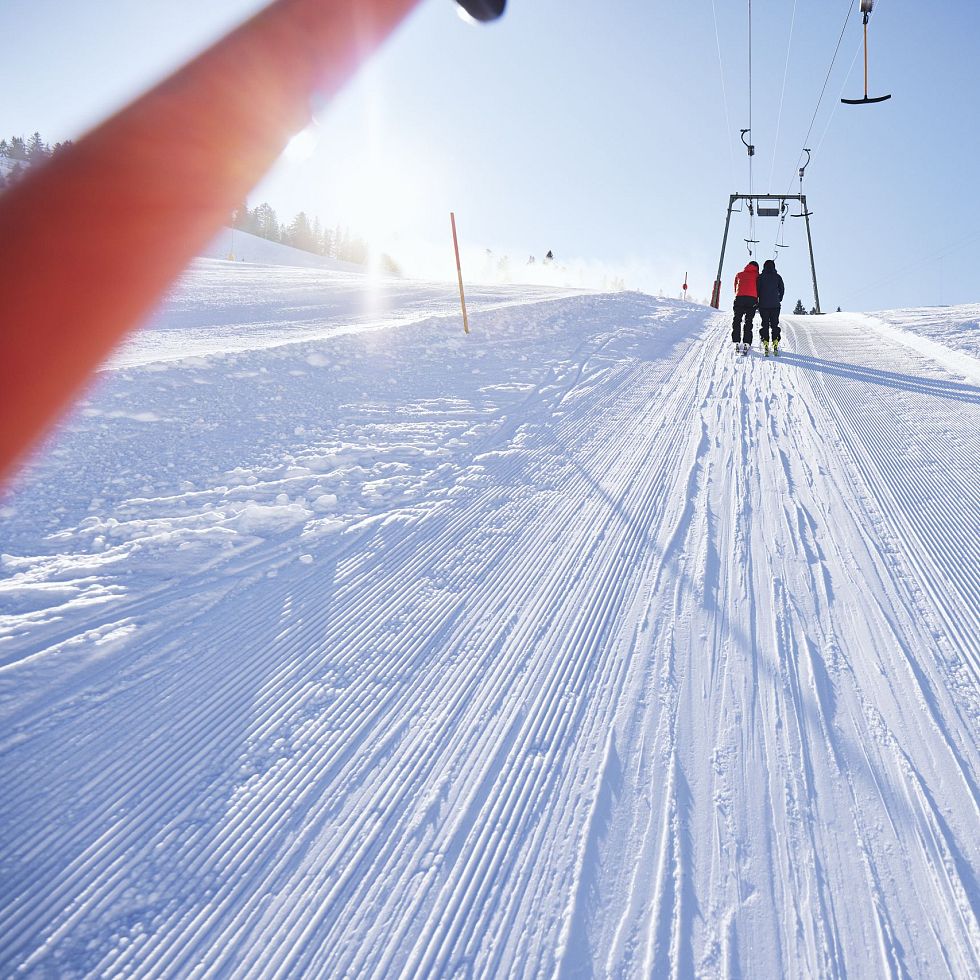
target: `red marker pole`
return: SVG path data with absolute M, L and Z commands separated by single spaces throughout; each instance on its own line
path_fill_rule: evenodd
M 468 321 L 465 303 L 465 298 L 459 251 L 455 218 L 454 212 L 451 212 L 451 221 L 457 269 L 464 328 L 466 335 L 470 332 L 468 325 Z
M 228 220 L 229 215 L 272 165 L 291 137 L 311 121 L 313 99 L 319 106 L 331 98 L 400 23 L 419 0 L 278 0 L 169 78 L 0 196 L 0 481 L 73 399 L 99 364 L 156 303 L 172 281 Z

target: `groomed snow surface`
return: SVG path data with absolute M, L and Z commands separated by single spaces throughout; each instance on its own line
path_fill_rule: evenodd
M 463 336 L 452 287 L 360 278 L 352 273 L 201 260 L 147 330 L 123 350 L 0 506 L 0 975 L 34 977 L 648 976 L 965 978 L 980 976 L 980 479 L 980 383 L 973 310 L 786 318 L 781 358 L 734 357 L 725 314 L 633 293 L 598 295 L 501 287 L 471 290 L 472 335 Z

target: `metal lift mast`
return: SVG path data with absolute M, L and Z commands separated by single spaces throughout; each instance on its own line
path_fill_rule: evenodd
M 803 217 L 806 222 L 806 227 L 814 294 L 814 305 L 817 313 L 821 313 L 809 218 L 810 214 L 807 204 L 806 195 L 801 194 L 732 194 L 730 197 L 718 270 L 713 289 L 711 306 L 719 310 L 723 269 L 731 218 L 736 202 L 744 200 L 756 205 L 756 212 L 759 217 L 776 216 L 780 215 L 784 203 L 788 201 L 799 201 L 802 212 L 794 217 Z M 777 207 L 764 207 L 761 202 L 777 202 Z

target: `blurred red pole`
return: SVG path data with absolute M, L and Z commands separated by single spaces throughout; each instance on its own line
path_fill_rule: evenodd
M 233 210 L 271 166 L 292 135 L 309 123 L 313 106 L 331 98 L 412 9 L 419 0 L 279 0 L 0 197 L 0 481 L 67 406 L 97 366 L 156 303 L 169 284 L 229 219 Z

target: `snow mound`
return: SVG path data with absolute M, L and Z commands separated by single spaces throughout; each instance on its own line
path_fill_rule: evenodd
M 942 344 L 951 349 L 980 360 L 980 304 L 968 304 L 950 307 L 935 307 L 915 308 L 876 312 L 871 315 L 884 322 L 908 332 Z

